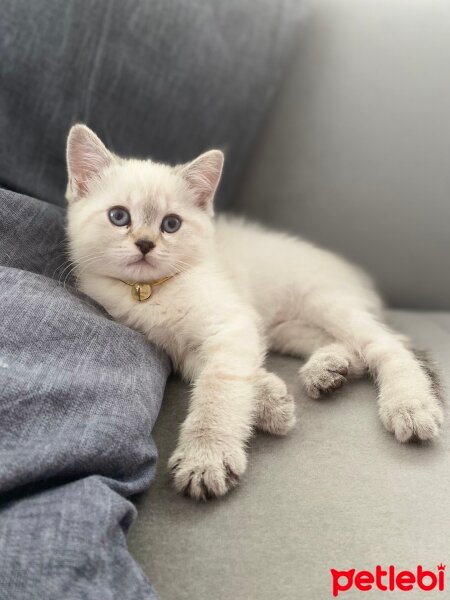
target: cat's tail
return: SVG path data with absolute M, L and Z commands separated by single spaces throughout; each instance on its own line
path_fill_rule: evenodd
M 442 391 L 435 367 L 425 355 L 412 350 L 408 340 L 385 325 L 380 318 L 364 308 L 351 308 L 351 302 L 334 302 L 331 308 L 329 300 L 325 299 L 322 308 L 317 302 L 315 307 L 325 319 L 324 328 L 335 338 L 357 353 L 367 366 L 377 383 L 379 390 L 379 412 L 382 422 L 389 431 L 393 432 L 399 441 L 404 442 L 414 439 L 426 440 L 436 438 L 443 420 Z

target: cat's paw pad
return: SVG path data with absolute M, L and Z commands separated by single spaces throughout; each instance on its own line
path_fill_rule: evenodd
M 269 373 L 259 382 L 258 389 L 258 409 L 256 421 L 256 427 L 261 430 L 274 435 L 286 435 L 294 426 L 296 422 L 295 409 L 295 403 L 293 398 L 287 391 L 286 385 L 280 378 L 273 374 Z
M 238 447 L 230 451 L 229 447 L 223 449 L 218 445 L 205 445 L 195 442 L 192 446 L 188 444 L 178 448 L 169 460 L 168 466 L 172 474 L 175 487 L 178 492 L 198 500 L 206 500 L 224 495 L 238 484 L 241 476 L 246 468 L 246 456 L 242 448 Z
M 394 434 L 398 441 L 402 443 L 418 439 L 423 441 L 435 439 L 437 437 L 444 418 L 443 411 L 437 399 L 432 396 L 421 401 L 417 399 L 407 402 L 401 402 L 396 401 L 395 404 L 382 403 L 380 407 L 380 417 L 386 429 Z
M 349 361 L 344 357 L 332 355 L 326 355 L 322 357 L 312 357 L 299 371 L 306 393 L 312 398 L 317 399 L 323 394 L 329 393 L 339 388 L 346 383 L 349 366 Z

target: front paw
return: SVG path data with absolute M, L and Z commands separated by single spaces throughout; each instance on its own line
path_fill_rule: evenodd
M 169 460 L 168 466 L 173 476 L 175 488 L 181 493 L 197 500 L 205 500 L 224 495 L 239 483 L 240 477 L 245 471 L 247 462 L 244 450 L 238 442 L 226 443 L 220 443 L 213 441 L 199 441 L 199 436 L 192 436 L 192 440 L 182 441 Z
M 439 402 L 434 396 L 427 394 L 426 396 L 401 402 L 385 402 L 380 404 L 380 417 L 386 429 L 394 434 L 398 441 L 403 442 L 407 442 L 415 439 L 424 440 L 430 440 L 437 437 L 444 418 L 442 407 Z
M 258 429 L 274 435 L 285 435 L 294 427 L 296 422 L 295 409 L 295 403 L 293 398 L 288 392 L 285 383 L 279 377 L 272 373 L 265 373 L 259 379 L 257 383 L 257 403 L 256 420 L 255 424 Z

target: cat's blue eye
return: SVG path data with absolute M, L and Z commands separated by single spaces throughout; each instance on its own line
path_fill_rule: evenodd
M 168 233 L 173 233 L 179 230 L 181 226 L 182 222 L 181 218 L 176 215 L 171 214 L 166 216 L 163 220 L 161 226 L 161 231 Z
M 111 223 L 117 226 L 121 227 L 129 225 L 131 221 L 131 218 L 129 213 L 125 208 L 118 206 L 111 208 L 108 212 L 108 217 Z

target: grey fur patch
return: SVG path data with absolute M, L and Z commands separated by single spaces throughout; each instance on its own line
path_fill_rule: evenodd
M 144 220 L 147 225 L 153 224 L 156 219 L 158 214 L 158 209 L 156 205 L 149 201 L 145 205 L 143 209 L 143 214 Z
M 439 373 L 438 365 L 437 364 L 428 351 L 419 349 L 412 348 L 412 351 L 423 369 L 431 381 L 433 392 L 441 403 L 444 404 L 444 388 Z
M 224 465 L 226 472 L 226 480 L 227 488 L 235 487 L 238 483 L 239 483 L 240 479 L 239 475 L 234 472 L 228 464 L 224 463 Z

